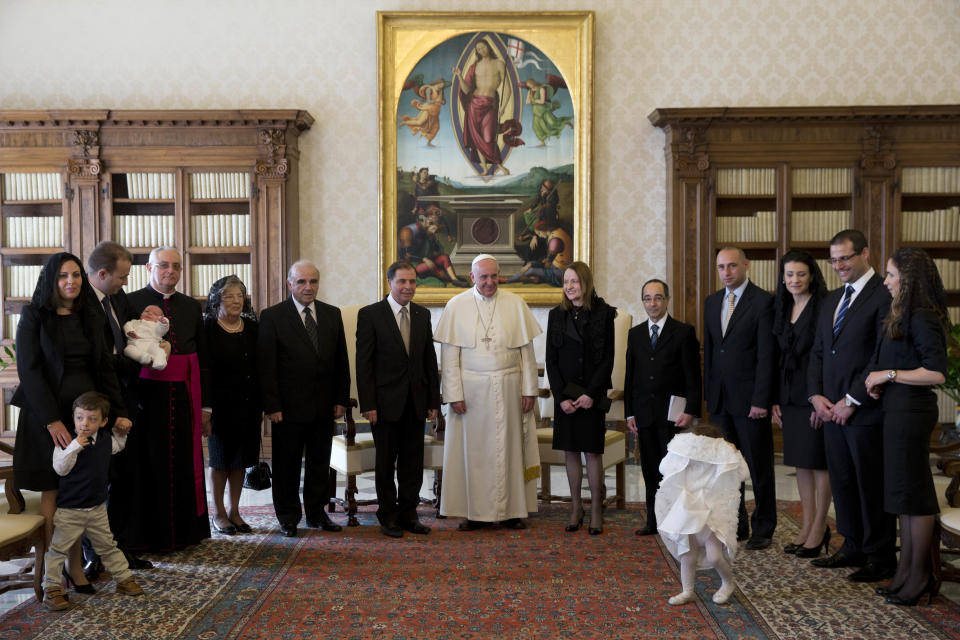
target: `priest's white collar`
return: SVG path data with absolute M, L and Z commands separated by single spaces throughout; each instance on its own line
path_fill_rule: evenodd
M 476 298 L 481 301 L 487 303 L 494 301 L 496 297 L 499 292 L 499 289 L 495 292 L 493 296 L 487 297 L 482 295 L 478 290 L 475 285 L 472 289 Z

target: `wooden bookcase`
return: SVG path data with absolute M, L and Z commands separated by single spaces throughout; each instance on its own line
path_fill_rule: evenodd
M 129 291 L 146 284 L 145 264 L 151 247 L 170 244 L 181 252 L 185 266 L 178 290 L 204 300 L 211 281 L 228 273 L 238 273 L 245 282 L 256 310 L 284 299 L 286 267 L 299 257 L 299 211 L 298 184 L 299 138 L 314 122 L 309 112 L 294 110 L 140 111 L 88 110 L 0 111 L 0 261 L 0 310 L 3 344 L 11 344 L 17 315 L 32 293 L 37 276 L 31 274 L 53 253 L 66 249 L 84 260 L 96 244 L 107 238 L 123 243 L 135 255 Z M 5 408 L 17 379 L 12 368 L 0 373 Z M 7 409 L 0 413 L 0 436 L 12 436 Z M 43 218 L 38 225 L 27 219 Z
M 655 109 L 648 118 L 664 131 L 667 178 L 666 218 L 667 278 L 674 290 L 671 313 L 701 330 L 704 299 L 720 287 L 715 270 L 715 254 L 724 245 L 742 246 L 751 262 L 750 279 L 769 290 L 774 290 L 778 261 L 790 248 L 807 248 L 818 260 L 831 288 L 840 285 L 827 261 L 829 238 L 842 228 L 853 227 L 867 234 L 873 267 L 882 274 L 888 257 L 901 245 L 920 246 L 941 262 L 952 322 L 960 323 L 960 265 L 952 263 L 960 260 L 960 105 L 934 106 Z M 751 219 L 756 228 L 769 227 L 766 235 L 749 235 Z M 758 266 L 773 269 L 766 274 Z

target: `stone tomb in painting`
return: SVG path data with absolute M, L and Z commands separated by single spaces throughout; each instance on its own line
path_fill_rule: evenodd
M 465 274 L 470 271 L 472 261 L 477 254 L 486 253 L 492 255 L 499 261 L 502 276 L 511 276 L 523 266 L 523 259 L 516 253 L 515 242 L 516 216 L 528 202 L 529 197 L 510 194 L 484 194 L 480 195 L 455 195 L 421 196 L 417 202 L 433 202 L 456 218 L 455 244 L 449 255 L 456 271 Z

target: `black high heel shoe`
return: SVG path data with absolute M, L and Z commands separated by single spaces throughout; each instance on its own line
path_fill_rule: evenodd
M 802 558 L 814 558 L 819 556 L 822 548 L 824 552 L 827 550 L 829 541 L 831 536 L 831 531 L 828 526 L 820 543 L 815 548 L 809 548 L 805 546 L 801 546 L 795 553 L 796 556 Z
M 897 593 L 902 587 L 902 585 L 893 589 L 890 588 L 888 584 L 887 586 L 882 586 L 876 587 L 875 592 L 877 595 L 884 596 L 889 596 Z
M 581 506 L 578 522 L 575 524 L 570 524 L 566 525 L 565 530 L 567 532 L 575 532 L 579 530 L 582 526 L 584 520 L 585 514 L 583 509 Z
M 783 546 L 783 552 L 787 554 L 795 554 L 804 546 L 802 544 L 792 543 Z
M 926 585 L 917 595 L 912 598 L 901 597 L 898 593 L 894 593 L 888 596 L 885 601 L 887 603 L 902 606 L 915 606 L 924 594 L 929 594 L 928 605 L 932 603 L 933 598 L 939 593 L 941 582 L 932 574 L 928 580 Z
M 96 593 L 96 590 L 92 584 L 86 584 L 82 585 L 76 584 L 67 571 L 65 565 L 62 569 L 62 575 L 66 581 L 68 587 L 72 587 L 76 592 L 84 594 L 92 594 Z

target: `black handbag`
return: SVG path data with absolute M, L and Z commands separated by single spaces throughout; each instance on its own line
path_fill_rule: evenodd
M 271 487 L 271 481 L 272 473 L 269 464 L 265 461 L 261 461 L 246 470 L 243 487 L 255 490 L 263 490 Z

